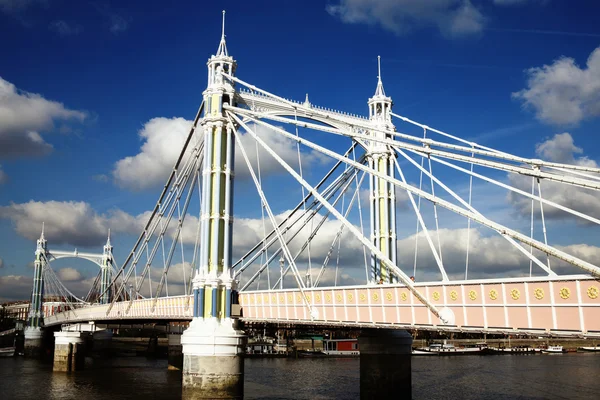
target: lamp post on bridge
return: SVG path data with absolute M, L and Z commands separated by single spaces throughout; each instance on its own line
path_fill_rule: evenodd
M 42 329 L 43 325 L 43 312 L 42 308 L 43 304 L 44 286 L 44 276 L 43 272 L 45 267 L 47 250 L 47 242 L 44 235 L 44 226 L 42 226 L 42 231 L 40 237 L 37 241 L 37 245 L 35 253 L 33 287 L 26 328 L 24 334 L 24 349 L 25 355 L 33 357 L 41 354 L 43 335 Z
M 183 373 L 183 395 L 195 398 L 243 398 L 243 375 L 244 369 L 243 356 L 247 337 L 234 328 L 231 316 L 231 294 L 235 287 L 231 270 L 233 206 L 234 141 L 232 128 L 229 124 L 222 106 L 226 103 L 233 105 L 235 92 L 232 82 L 225 81 L 221 72 L 234 75 L 236 62 L 228 53 L 225 40 L 224 27 L 225 12 L 223 12 L 223 30 L 217 53 L 208 60 L 208 85 L 204 93 L 204 116 L 200 123 L 204 139 L 204 157 L 202 169 L 201 231 L 200 262 L 193 283 L 193 320 L 181 338 L 182 351 L 184 356 Z

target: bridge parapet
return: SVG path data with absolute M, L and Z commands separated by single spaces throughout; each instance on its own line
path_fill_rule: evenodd
M 192 318 L 192 297 L 186 295 L 170 297 L 158 298 L 155 308 L 153 307 L 154 299 L 145 299 L 135 300 L 127 313 L 129 302 L 116 302 L 107 314 L 110 305 L 92 305 L 87 307 L 61 312 L 50 316 L 45 319 L 45 326 L 52 326 L 64 324 L 80 322 L 108 320 L 112 321 L 117 320 L 135 320 L 139 319 L 150 320 L 183 320 Z
M 506 332 L 544 335 L 600 337 L 600 281 L 588 276 L 560 276 L 556 279 L 540 278 L 527 278 L 452 282 L 444 284 L 434 282 L 417 284 L 417 289 L 449 317 L 450 324 L 444 324 L 437 318 L 403 285 L 380 285 L 310 289 L 306 290 L 307 299 L 318 312 L 318 317 L 312 321 L 299 290 L 253 291 L 241 293 L 240 299 L 245 320 L 309 322 L 316 325 L 347 325 L 434 329 L 452 331 Z

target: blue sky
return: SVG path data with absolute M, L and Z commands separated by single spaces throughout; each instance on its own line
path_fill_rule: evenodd
M 600 111 L 600 49 L 593 59 L 594 51 L 600 48 L 600 30 L 597 23 L 600 6 L 594 1 L 528 0 L 391 0 L 372 2 L 367 0 L 222 2 L 202 3 L 187 1 L 169 5 L 152 1 L 0 0 L 0 31 L 2 54 L 0 65 L 0 299 L 27 296 L 27 282 L 41 220 L 47 221 L 47 236 L 52 247 L 101 251 L 106 229 L 112 227 L 116 258 L 122 260 L 130 248 L 140 215 L 153 206 L 177 148 L 170 136 L 162 136 L 163 129 L 183 132 L 198 108 L 206 82 L 206 59 L 217 50 L 221 26 L 221 9 L 227 9 L 226 33 L 229 52 L 238 62 L 237 76 L 283 97 L 302 100 L 307 92 L 312 103 L 364 115 L 376 85 L 376 55 L 382 56 L 382 74 L 386 92 L 394 99 L 394 112 L 482 144 L 527 157 L 543 157 L 565 162 L 593 163 L 600 158 L 597 142 Z M 596 228 L 559 220 L 552 240 L 559 245 L 598 245 Z M 507 202 L 505 194 L 481 188 L 480 204 L 486 211 L 512 215 L 510 219 L 526 231 L 524 214 L 517 202 Z M 125 175 L 118 162 L 146 151 L 153 161 L 151 173 L 139 157 L 134 161 L 141 171 Z M 73 285 L 91 277 L 93 268 L 71 262 L 60 266 L 70 270 Z M 266 184 L 278 213 L 294 206 L 275 195 L 283 177 Z M 328 165 L 306 150 L 303 154 L 314 168 L 307 172 L 316 180 Z M 260 218 L 260 208 L 240 204 L 234 213 L 240 218 Z M 407 237 L 414 231 L 414 216 L 399 229 Z M 336 138 L 324 137 L 320 142 L 342 150 Z M 598 210 L 594 198 L 583 206 L 593 216 Z M 457 229 L 462 222 L 447 216 L 448 229 Z M 237 189 L 241 195 L 253 187 L 247 179 Z M 397 129 L 420 135 L 419 131 L 396 122 Z M 588 260 L 600 260 L 600 253 L 587 249 Z M 128 228 L 110 226 L 128 220 Z M 464 192 L 467 177 L 456 186 Z M 414 171 L 408 180 L 419 180 Z M 506 175 L 494 175 L 508 182 Z

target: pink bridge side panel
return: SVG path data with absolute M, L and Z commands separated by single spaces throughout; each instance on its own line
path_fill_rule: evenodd
M 579 317 L 578 307 L 556 307 L 557 325 L 557 329 L 572 330 L 580 330 L 580 326 Z
M 529 328 L 528 324 L 527 309 L 526 307 L 509 307 L 508 310 L 509 322 L 510 328 Z
M 582 302 L 586 304 L 600 304 L 600 281 L 582 281 L 580 285 L 581 287 L 581 294 Z
M 396 307 L 390 306 L 386 306 L 384 309 L 385 318 L 386 322 L 391 323 L 397 323 L 399 322 L 397 318 Z
M 375 322 L 380 323 L 384 323 L 384 320 L 383 311 L 380 305 L 372 305 L 371 307 L 372 321 Z
M 368 306 L 364 305 L 359 305 L 358 308 L 358 317 L 357 321 L 360 322 L 371 322 L 371 320 Z
M 482 307 L 467 307 L 467 314 L 468 326 L 479 326 L 483 327 L 484 326 L 484 322 L 483 311 Z
M 532 328 L 537 328 L 542 329 L 553 328 L 552 312 L 550 307 L 536 307 L 531 309 L 532 323 Z
M 465 325 L 464 320 L 463 308 L 461 307 L 449 307 L 452 311 L 454 313 L 455 319 L 455 324 L 458 326 L 463 326 Z
M 504 312 L 504 307 L 496 307 L 486 306 L 487 319 L 487 323 L 488 327 L 506 327 L 505 317 Z
M 522 283 L 512 283 L 510 284 L 505 284 L 506 296 L 507 296 L 506 303 L 510 305 L 519 305 L 526 304 L 526 298 L 525 285 Z
M 415 323 L 418 324 L 430 324 L 429 319 L 429 315 L 430 311 L 425 307 L 423 306 L 415 306 L 414 311 L 415 309 Z M 419 301 L 415 299 L 415 303 Z
M 585 327 L 586 331 L 600 331 L 600 307 L 588 307 L 583 309 Z
M 556 304 L 560 304 L 577 303 L 577 291 L 576 282 L 561 282 L 554 284 L 555 292 L 556 290 L 555 296 L 555 300 Z

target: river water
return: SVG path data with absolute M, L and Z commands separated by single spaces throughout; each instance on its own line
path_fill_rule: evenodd
M 572 353 L 551 355 L 519 355 L 432 357 L 412 357 L 413 385 L 413 399 L 600 399 L 600 354 L 586 353 Z M 52 365 L 21 357 L 0 359 L 0 399 L 55 400 L 62 399 L 102 400 L 132 399 L 181 399 L 181 373 L 167 370 L 167 361 L 139 357 L 126 357 L 103 360 L 87 358 L 85 370 L 70 374 L 52 372 Z M 245 399 L 359 399 L 359 358 L 283 359 L 245 359 Z M 407 398 L 399 394 L 398 399 Z

